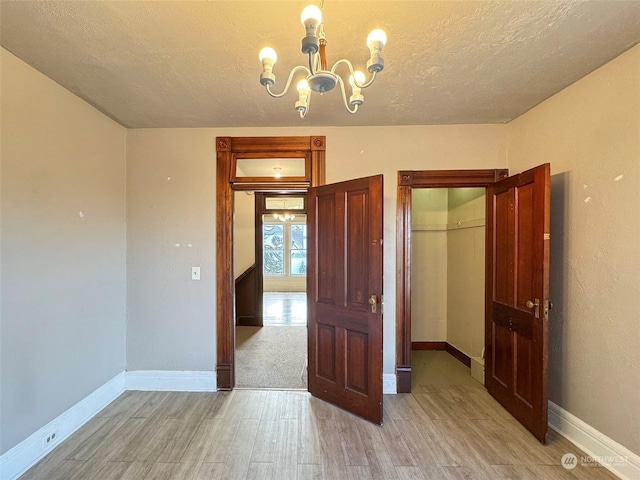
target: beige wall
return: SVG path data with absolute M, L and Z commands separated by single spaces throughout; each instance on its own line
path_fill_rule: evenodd
M 447 259 L 447 342 L 472 358 L 481 356 L 484 345 L 485 250 L 485 188 L 453 188 L 448 190 Z
M 234 278 L 236 278 L 255 263 L 255 195 L 251 192 L 234 192 Z
M 505 168 L 506 127 L 502 125 L 460 125 L 455 126 L 387 127 L 246 128 L 228 129 L 142 129 L 128 131 L 127 154 L 128 292 L 127 369 L 213 370 L 215 366 L 215 264 L 215 136 L 327 135 L 327 181 L 332 182 L 382 173 L 384 177 L 384 298 L 384 372 L 395 373 L 395 238 L 397 171 L 401 169 L 438 169 Z M 189 280 L 190 268 L 195 262 L 202 266 L 202 279 L 199 283 Z M 184 243 L 193 243 L 192 249 L 184 249 Z
M 509 124 L 508 166 L 512 172 L 521 171 L 544 162 L 550 162 L 552 178 L 551 205 L 551 298 L 554 304 L 550 319 L 549 392 L 551 400 L 635 453 L 640 455 L 640 243 L 640 45 L 632 49 L 561 92 Z
M 215 137 L 208 129 L 177 129 L 173 130 L 128 130 L 127 146 L 127 370 L 177 370 L 212 371 L 215 367 L 215 182 Z M 201 281 L 191 281 L 191 269 L 194 265 L 201 267 Z
M 4 453 L 124 370 L 125 362 L 125 152 L 126 130 L 3 49 L 1 53 L 1 220 L 1 298 L 0 453 Z
M 484 245 L 485 189 L 459 188 L 444 189 L 412 189 L 412 294 L 411 299 L 412 341 L 446 341 L 469 356 L 480 356 L 484 347 Z
M 411 276 L 411 336 L 413 342 L 434 341 L 447 341 L 447 233 L 448 189 L 427 188 L 427 189 L 412 189 Z

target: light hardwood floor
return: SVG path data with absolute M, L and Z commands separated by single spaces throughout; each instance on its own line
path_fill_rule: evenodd
M 415 386 L 412 394 L 384 396 L 384 426 L 378 427 L 315 398 L 305 392 L 244 390 L 213 393 L 126 392 L 24 475 L 22 479 L 98 480 L 303 479 L 524 479 L 607 479 L 615 477 L 602 467 L 579 466 L 570 472 L 559 464 L 564 453 L 584 454 L 564 438 L 550 430 L 548 445 L 542 446 L 497 404 L 480 385 L 460 385 L 439 381 Z M 435 357 L 447 363 L 446 357 Z
M 264 292 L 263 297 L 263 326 L 281 326 L 288 325 L 307 326 L 307 305 L 305 292 Z

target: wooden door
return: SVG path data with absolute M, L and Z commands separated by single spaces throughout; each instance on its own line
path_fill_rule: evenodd
M 307 291 L 309 308 L 308 329 L 308 373 L 310 393 L 377 424 L 382 424 L 382 291 L 383 179 L 380 175 L 340 183 L 310 188 L 308 194 L 308 280 Z
M 546 164 L 500 181 L 489 187 L 487 193 L 486 327 L 485 338 L 485 385 L 490 393 L 541 442 L 545 443 L 547 428 L 547 392 L 549 240 L 550 210 L 550 165 Z

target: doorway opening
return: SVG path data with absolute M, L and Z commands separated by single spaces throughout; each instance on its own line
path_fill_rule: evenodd
M 412 218 L 417 212 L 413 212 L 413 191 L 425 189 L 446 189 L 467 188 L 478 188 L 484 190 L 497 181 L 508 176 L 508 171 L 504 169 L 489 170 L 412 171 L 398 171 L 397 212 L 397 260 L 396 339 L 396 372 L 398 393 L 410 393 L 412 384 L 412 353 L 413 349 L 412 320 L 412 289 L 420 288 L 416 281 L 420 279 L 412 277 L 412 266 L 414 254 L 412 250 Z M 466 357 L 453 344 L 447 349 L 448 342 L 440 340 L 439 343 L 414 345 L 418 347 L 446 350 L 461 361 Z M 440 326 L 439 336 L 442 337 L 442 326 Z M 431 190 L 431 196 L 435 196 L 435 190 Z M 484 320 L 484 310 L 481 315 Z M 482 284 L 484 289 L 484 279 Z
M 306 277 L 307 267 L 306 194 L 302 192 L 293 193 L 234 192 L 234 259 L 236 323 L 235 331 L 236 365 L 236 384 L 237 388 L 296 390 L 307 390 L 307 316 Z
M 412 390 L 421 384 L 443 389 L 455 384 L 470 388 L 483 386 L 484 346 L 485 245 L 486 189 L 482 187 L 458 187 L 454 188 L 412 188 L 411 233 L 412 260 L 411 265 L 412 293 L 411 302 Z
M 383 176 L 377 175 L 325 185 L 325 137 L 217 137 L 216 142 L 217 165 L 216 172 L 216 334 L 217 386 L 219 390 L 231 390 L 236 386 L 235 305 L 233 246 L 234 191 L 252 191 L 272 193 L 285 191 L 308 192 L 309 199 L 308 313 L 308 377 L 310 394 L 378 424 L 382 422 L 382 302 Z M 294 172 L 283 176 L 285 168 L 276 169 L 273 164 L 274 159 L 299 165 Z
M 305 192 L 311 186 L 323 185 L 325 181 L 325 148 L 326 140 L 324 136 L 303 136 L 295 137 L 216 137 L 217 166 L 216 171 L 216 371 L 218 390 L 232 390 L 236 385 L 236 337 L 234 250 L 234 232 L 233 223 L 235 193 L 248 191 L 267 193 L 292 192 Z M 252 290 L 262 289 L 262 282 L 255 282 Z M 274 166 L 274 160 L 279 160 L 279 171 Z

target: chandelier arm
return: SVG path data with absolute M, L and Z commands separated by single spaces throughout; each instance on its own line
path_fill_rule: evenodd
M 348 66 L 350 73 L 353 77 L 355 86 L 362 89 L 367 87 L 371 85 L 375 81 L 377 72 L 373 71 L 371 79 L 367 82 L 362 84 L 356 80 L 354 73 L 354 69 L 352 63 L 347 59 L 341 59 L 336 61 L 331 69 L 331 73 L 335 74 L 335 72 L 340 64 L 344 64 Z
M 360 85 L 357 84 L 360 83 L 356 81 L 354 77 L 354 84 L 359 87 L 362 88 L 366 88 L 372 84 L 375 80 L 378 72 L 377 71 L 373 71 L 372 74 L 372 78 L 367 83 Z
M 281 93 L 277 94 L 271 91 L 270 85 L 266 85 L 266 90 L 269 95 L 274 98 L 280 98 L 286 94 L 292 82 L 294 74 L 300 71 L 305 71 L 309 75 L 311 74 L 308 68 L 304 66 L 297 66 L 292 69 L 290 73 L 284 89 Z
M 353 109 L 350 108 L 346 96 L 344 82 L 340 76 L 337 76 L 338 81 L 340 84 L 343 102 L 346 109 L 350 114 L 355 114 L 358 110 L 358 106 L 357 104 L 353 106 Z

